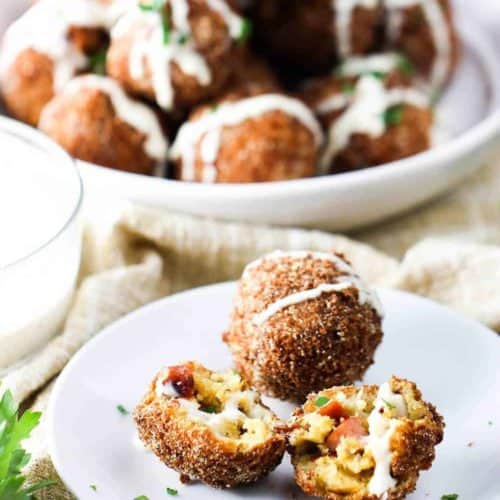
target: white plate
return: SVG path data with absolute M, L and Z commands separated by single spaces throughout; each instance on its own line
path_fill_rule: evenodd
M 114 324 L 84 347 L 66 368 L 56 383 L 48 414 L 50 449 L 56 468 L 65 482 L 80 499 L 130 500 L 139 495 L 147 495 L 150 500 L 166 499 L 166 486 L 179 489 L 179 499 L 290 498 L 295 491 L 288 459 L 264 481 L 255 486 L 231 491 L 214 490 L 200 484 L 181 486 L 177 474 L 164 466 L 152 455 L 134 444 L 134 427 L 130 416 L 122 416 L 115 407 L 120 404 L 131 410 L 144 393 L 148 383 L 162 366 L 194 358 L 212 369 L 223 369 L 231 366 L 231 357 L 219 336 L 226 327 L 235 284 L 228 283 L 198 289 L 165 299 L 145 307 Z M 394 373 L 418 382 L 426 399 L 436 404 L 446 421 L 445 441 L 437 448 L 437 458 L 431 471 L 422 474 L 417 492 L 407 498 L 427 500 L 438 499 L 445 493 L 458 493 L 460 500 L 494 500 L 500 491 L 500 455 L 497 450 L 500 440 L 500 408 L 497 401 L 500 390 L 500 338 L 484 327 L 427 300 L 397 291 L 381 291 L 381 297 L 386 311 L 385 338 L 376 355 L 376 362 L 365 377 L 365 383 L 381 383 Z M 282 418 L 288 418 L 292 405 L 267 399 Z M 97 484 L 97 494 L 89 488 L 90 484 Z
M 492 39 L 484 25 L 476 21 L 477 3 L 456 0 L 458 25 L 464 42 L 463 59 L 456 75 L 438 107 L 438 111 L 456 136 L 453 140 L 429 152 L 388 165 L 339 175 L 273 183 L 245 185 L 201 185 L 127 173 L 80 162 L 82 176 L 87 189 L 103 192 L 107 197 L 111 193 L 145 204 L 187 213 L 232 220 L 312 227 L 334 230 L 344 230 L 370 224 L 418 205 L 448 190 L 483 164 L 493 151 L 500 135 L 500 64 Z M 3 0 L 0 12 L 0 30 L 15 18 L 23 0 Z

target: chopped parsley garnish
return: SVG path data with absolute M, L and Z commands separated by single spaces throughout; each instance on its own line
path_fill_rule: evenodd
M 170 19 L 168 11 L 165 8 L 165 0 L 153 0 L 148 3 L 139 3 L 139 8 L 144 11 L 149 12 L 155 12 L 161 16 L 162 22 L 163 38 L 163 42 L 166 46 L 170 43 L 171 27 Z
M 99 75 L 106 75 L 106 69 L 107 49 L 103 49 L 93 54 L 90 58 L 90 68 L 93 73 Z
M 445 494 L 447 495 L 442 495 L 441 500 L 456 500 L 460 497 L 459 496 L 458 494 Z
M 249 39 L 252 33 L 252 25 L 251 21 L 247 18 L 243 18 L 240 33 L 237 38 L 237 42 L 241 44 L 242 43 Z
M 398 64 L 397 66 L 400 71 L 405 75 L 410 77 L 415 75 L 415 68 L 410 60 L 406 56 L 402 55 L 399 58 Z
M 200 408 L 201 410 L 202 411 L 206 413 L 216 413 L 216 407 L 212 405 L 207 405 L 209 406 L 204 406 Z
M 212 105 L 211 108 L 211 112 L 213 113 L 217 112 L 219 106 L 217 105 Z M 238 375 L 240 374 L 236 372 Z
M 329 398 L 324 396 L 321 396 L 316 399 L 315 403 L 314 403 L 316 407 L 320 408 L 326 405 L 330 400 Z
M 157 12 L 161 10 L 164 6 L 165 4 L 164 0 L 152 0 L 151 2 L 147 3 L 141 2 L 139 3 L 139 7 L 141 10 L 150 12 L 152 11 Z
M 396 105 L 390 107 L 385 111 L 383 116 L 384 122 L 387 127 L 398 125 L 402 119 L 403 105 Z
M 0 499 L 31 499 L 34 492 L 57 483 L 53 480 L 44 480 L 25 488 L 24 484 L 26 479 L 22 474 L 22 470 L 29 462 L 31 457 L 23 448 L 21 443 L 30 436 L 33 429 L 38 426 L 41 416 L 39 412 L 26 411 L 20 418 L 17 404 L 16 404 L 10 391 L 6 391 L 0 399 Z
M 148 497 L 144 495 L 140 495 L 140 496 L 134 498 L 134 500 L 149 500 L 149 498 Z
M 342 85 L 342 92 L 345 94 L 351 94 L 353 93 L 355 89 L 355 85 L 351 82 L 343 82 Z
M 389 402 L 384 399 L 383 400 L 384 404 L 391 410 L 393 410 L 397 407 L 396 406 Z
M 189 34 L 183 33 L 179 35 L 178 39 L 178 43 L 181 45 L 182 45 L 186 44 L 189 39 Z
M 120 404 L 121 405 L 117 405 L 117 410 L 123 415 L 128 415 L 129 413 L 129 412 L 124 406 Z
M 93 491 L 97 491 L 97 486 L 94 484 L 90 484 L 89 486 Z
M 173 496 L 174 496 L 178 495 L 178 491 L 175 489 L 168 487 L 166 489 L 167 494 Z
M 384 80 L 386 76 L 386 73 L 379 71 L 371 71 L 369 74 L 374 77 L 380 80 Z

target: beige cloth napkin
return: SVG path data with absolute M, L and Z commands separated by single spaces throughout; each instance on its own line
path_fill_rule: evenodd
M 373 285 L 393 286 L 427 296 L 473 317 L 500 331 L 500 163 L 488 165 L 457 191 L 424 208 L 373 229 L 359 232 L 350 238 L 313 231 L 262 227 L 220 222 L 156 211 L 127 205 L 119 210 L 117 219 L 108 229 L 92 224 L 92 216 L 85 229 L 83 259 L 80 283 L 63 332 L 53 340 L 31 362 L 5 377 L 3 388 L 9 387 L 18 401 L 23 401 L 47 385 L 60 371 L 81 346 L 104 327 L 125 314 L 155 299 L 194 286 L 238 278 L 245 264 L 263 253 L 276 249 L 296 249 L 337 250 L 345 253 L 359 272 Z M 44 420 L 26 445 L 34 456 L 26 472 L 30 481 L 57 477 L 47 452 Z M 60 483 L 38 494 L 41 499 L 64 499 L 73 497 Z M 51 385 L 38 396 L 34 407 L 45 410 Z

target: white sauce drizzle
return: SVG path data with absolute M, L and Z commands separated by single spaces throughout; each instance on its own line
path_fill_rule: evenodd
M 156 114 L 146 105 L 129 97 L 115 80 L 105 77 L 94 75 L 86 75 L 72 79 L 64 89 L 65 92 L 72 93 L 77 93 L 86 88 L 97 89 L 107 94 L 111 100 L 113 106 L 117 116 L 123 121 L 140 132 L 145 136 L 144 149 L 148 156 L 159 161 L 165 160 L 167 156 L 168 142 L 163 133 Z M 39 122 L 42 124 L 44 119 L 43 111 Z
M 421 108 L 429 107 L 429 100 L 426 95 L 412 88 L 402 88 L 386 89 L 383 82 L 371 75 L 365 75 L 360 78 L 355 87 L 351 104 L 338 119 L 333 122 L 329 130 L 327 146 L 320 161 L 320 170 L 327 173 L 333 159 L 340 151 L 346 147 L 351 136 L 356 133 L 364 134 L 374 137 L 381 137 L 387 129 L 384 119 L 384 112 L 392 106 L 399 104 L 406 104 Z
M 373 495 L 382 495 L 395 486 L 397 481 L 391 476 L 391 468 L 392 454 L 390 448 L 390 441 L 394 432 L 402 424 L 397 418 L 407 417 L 407 410 L 405 402 L 401 395 L 393 393 L 388 382 L 380 386 L 373 410 L 368 418 L 369 432 L 367 439 L 367 447 L 371 452 L 375 461 L 375 469 L 368 486 L 369 493 Z
M 444 11 L 437 0 L 385 0 L 385 5 L 389 13 L 388 26 L 389 39 L 394 42 L 399 37 L 403 20 L 403 14 L 402 9 L 404 9 L 416 6 L 420 6 L 428 23 L 434 42 L 436 53 L 436 60 L 434 61 L 430 79 L 433 87 L 438 88 L 442 86 L 446 81 L 450 65 L 452 50 L 451 38 Z
M 402 57 L 396 53 L 388 52 L 390 53 L 377 54 L 366 56 L 353 56 L 345 60 L 340 67 L 340 75 L 348 77 L 355 77 L 367 73 L 376 72 L 385 73 L 389 73 L 397 69 Z
M 272 111 L 281 111 L 295 118 L 310 130 L 317 145 L 321 145 L 323 136 L 320 126 L 311 110 L 299 100 L 279 94 L 266 94 L 221 104 L 213 111 L 208 111 L 195 121 L 189 121 L 182 125 L 170 152 L 171 159 L 182 159 L 182 180 L 189 181 L 195 181 L 195 169 L 196 143 L 202 138 L 201 152 L 203 164 L 213 168 L 219 151 L 222 132 L 225 126 L 234 126 L 248 119 L 254 118 Z
M 315 288 L 295 293 L 278 300 L 270 305 L 261 312 L 254 315 L 253 320 L 254 324 L 261 325 L 277 313 L 287 307 L 318 298 L 324 293 L 339 292 L 349 288 L 356 288 L 358 291 L 358 299 L 360 304 L 369 304 L 378 313 L 380 317 L 383 317 L 383 309 L 377 294 L 369 288 L 346 262 L 336 255 L 324 252 L 318 252 L 296 251 L 288 252 L 276 251 L 249 264 L 244 271 L 243 276 L 263 262 L 267 260 L 280 260 L 284 258 L 299 259 L 312 258 L 316 260 L 326 260 L 335 264 L 339 271 L 346 273 L 338 278 L 336 283 L 328 284 L 322 284 Z
M 342 57 L 348 57 L 352 52 L 351 42 L 352 32 L 352 19 L 355 8 L 360 7 L 368 9 L 372 9 L 376 8 L 378 4 L 378 0 L 332 0 L 332 8 L 335 14 L 335 31 L 337 35 L 338 49 L 339 55 Z
M 208 86 L 212 80 L 211 70 L 203 56 L 197 51 L 191 36 L 192 32 L 189 20 L 189 4 L 187 0 L 164 0 L 170 3 L 173 26 L 168 44 L 164 40 L 164 33 L 163 22 L 160 15 L 153 11 L 142 11 L 138 6 L 120 20 L 112 31 L 112 40 L 129 35 L 135 37 L 131 50 L 129 64 L 129 71 L 132 78 L 136 80 L 142 79 L 147 75 L 147 65 L 151 74 L 152 84 L 158 105 L 167 110 L 172 109 L 174 102 L 174 91 L 171 79 L 171 64 L 176 63 L 185 74 L 194 77 L 202 86 Z M 241 17 L 235 14 L 223 0 L 209 0 L 208 5 L 220 15 L 226 24 L 231 35 L 238 36 L 241 32 L 243 21 Z

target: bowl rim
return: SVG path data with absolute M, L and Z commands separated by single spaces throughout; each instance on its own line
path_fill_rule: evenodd
M 37 130 L 16 120 L 4 116 L 0 116 L 0 133 L 12 136 L 18 140 L 24 142 L 29 147 L 34 148 L 47 154 L 53 160 L 62 164 L 66 163 L 72 173 L 77 189 L 76 201 L 72 207 L 70 213 L 61 226 L 47 239 L 38 245 L 30 252 L 4 265 L 0 265 L 1 272 L 11 269 L 31 259 L 43 251 L 62 236 L 73 223 L 79 214 L 83 204 L 84 194 L 84 188 L 82 179 L 79 170 L 75 161 L 68 153 L 48 137 Z
M 85 168 L 90 168 L 96 172 L 104 170 L 108 176 L 119 176 L 132 182 L 136 179 L 151 186 L 162 183 L 164 188 L 180 190 L 183 194 L 200 198 L 221 197 L 229 201 L 248 200 L 257 200 L 271 196 L 275 199 L 283 198 L 306 192 L 328 189 L 334 184 L 337 190 L 346 189 L 354 185 L 361 186 L 384 181 L 389 177 L 393 179 L 404 177 L 411 173 L 420 173 L 433 168 L 434 164 L 445 161 L 451 162 L 465 155 L 477 147 L 500 135 L 500 87 L 489 87 L 490 99 L 489 114 L 482 120 L 467 130 L 445 143 L 413 156 L 371 168 L 337 174 L 281 181 L 257 183 L 207 183 L 189 182 L 145 175 L 113 169 L 81 160 L 76 161 Z M 487 82 L 500 81 L 500 64 L 492 41 L 481 29 L 481 25 L 473 13 L 468 12 L 466 20 L 457 15 L 456 22 L 462 44 L 468 47 L 476 54 L 487 77 Z

